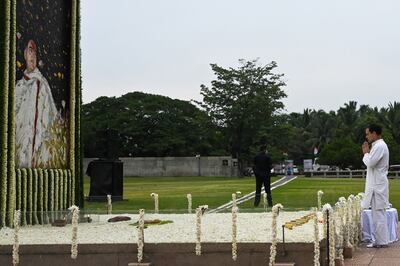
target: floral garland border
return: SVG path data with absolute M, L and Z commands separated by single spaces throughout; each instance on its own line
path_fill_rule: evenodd
M 17 208 L 26 210 L 21 212 L 23 222 L 21 224 L 36 222 L 42 222 L 42 217 L 31 217 L 34 206 L 27 206 L 33 203 L 29 199 L 33 196 L 41 206 L 35 206 L 42 211 L 46 211 L 48 207 L 46 203 L 49 198 L 47 191 L 42 191 L 38 183 L 42 185 L 48 184 L 49 171 L 41 169 L 33 170 L 15 168 L 15 122 L 14 118 L 15 108 L 15 102 L 16 48 L 16 35 L 17 21 L 16 16 L 17 0 L 5 0 L 0 3 L 1 11 L 0 22 L 1 26 L 0 35 L 0 62 L 3 67 L 0 73 L 0 156 L 0 228 L 7 225 L 12 227 L 14 212 Z M 71 0 L 71 52 L 70 59 L 71 65 L 70 74 L 70 109 L 69 140 L 70 144 L 69 151 L 69 169 L 63 169 L 63 184 L 60 184 L 65 195 L 60 195 L 60 206 L 66 207 L 75 204 L 83 208 L 83 181 L 81 168 L 82 164 L 81 135 L 79 131 L 81 126 L 81 99 L 82 95 L 81 86 L 80 18 L 80 0 Z M 33 187 L 31 181 L 35 182 L 36 191 L 32 191 Z M 37 180 L 37 175 L 44 181 Z M 37 198 L 31 193 L 36 193 Z
M 76 0 L 71 1 L 71 30 L 70 65 L 70 74 L 71 72 L 70 79 L 70 113 L 69 148 L 69 167 L 74 174 L 75 172 L 75 115 L 76 101 L 75 97 L 76 91 L 75 93 L 76 83 L 76 65 L 75 67 L 76 59 L 76 27 L 77 23 L 76 22 L 77 4 Z M 72 185 L 74 191 L 75 189 L 75 183 L 73 178 Z M 73 194 L 72 204 L 75 204 L 75 198 Z
M 15 94 L 16 66 L 16 0 L 11 0 L 10 36 L 10 51 L 9 74 L 8 105 L 8 112 L 9 116 L 8 123 L 8 169 L 7 173 L 8 181 L 8 205 L 7 209 L 8 213 L 8 218 L 7 223 L 13 227 L 14 221 L 13 217 L 16 206 L 16 172 L 14 171 L 15 167 L 15 120 L 13 119 L 15 111 Z
M 8 156 L 7 147 L 7 139 L 8 111 L 8 92 L 9 78 L 9 55 L 10 47 L 11 5 L 10 1 L 6 0 L 4 4 L 4 18 L 2 22 L 4 21 L 4 47 L 2 53 L 3 56 L 1 64 L 5 66 L 1 74 L 2 76 L 3 84 L 1 84 L 2 88 L 0 96 L 0 101 L 1 105 L 0 114 L 1 115 L 0 120 L 2 124 L 0 127 L 0 228 L 6 224 L 7 200 L 7 154 Z

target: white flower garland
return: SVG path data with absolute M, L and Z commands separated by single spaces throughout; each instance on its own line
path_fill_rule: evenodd
M 320 189 L 317 193 L 318 209 L 319 210 L 321 210 L 322 202 L 322 195 L 325 193 L 321 190 Z
M 362 196 L 358 195 L 354 197 L 353 205 L 354 215 L 354 225 L 353 223 L 354 229 L 353 241 L 357 246 L 361 239 L 360 235 L 361 223 L 361 197 Z
M 110 214 L 108 215 L 112 214 L 112 200 L 111 195 L 107 195 L 107 214 Z
M 347 216 L 346 228 L 347 234 L 346 239 L 347 237 L 346 247 L 353 247 L 354 233 L 354 224 L 353 219 L 354 221 L 353 212 L 353 205 L 354 195 L 350 195 L 347 200 L 347 207 L 346 209 L 347 213 L 346 218 Z
M 364 195 L 364 193 L 358 193 L 357 197 L 356 195 L 357 205 L 357 212 L 358 216 L 357 218 L 358 232 L 357 230 L 358 238 L 358 243 L 362 241 L 362 228 L 361 219 L 362 209 L 361 205 Z
M 72 231 L 71 250 L 71 257 L 72 259 L 76 259 L 78 254 L 78 247 L 77 238 L 78 226 L 79 212 L 79 208 L 76 206 L 74 205 L 69 208 L 69 209 L 72 213 Z
M 14 241 L 12 255 L 13 261 L 13 265 L 18 265 L 19 263 L 19 235 L 20 223 L 20 219 L 21 211 L 19 210 L 15 210 L 14 213 Z
M 234 207 L 232 207 L 232 258 L 235 262 L 237 259 L 237 217 L 238 207 L 236 206 Z
M 188 212 L 189 214 L 192 213 L 192 196 L 191 194 L 187 194 L 188 206 Z
M 329 212 L 329 224 L 330 222 L 329 231 L 329 241 L 330 243 L 329 248 L 330 266 L 335 266 L 335 259 L 336 255 L 335 248 L 335 226 L 334 217 L 334 213 L 333 209 L 330 209 Z
M 322 209 L 322 210 L 324 214 L 324 223 L 329 223 L 329 256 L 330 266 L 334 266 L 335 264 L 335 230 L 334 217 L 334 213 L 332 208 L 330 204 L 325 204 Z M 329 212 L 329 221 L 326 217 Z M 325 229 L 326 231 L 326 226 Z
M 150 196 L 153 197 L 155 206 L 154 211 L 157 215 L 159 212 L 159 203 L 158 194 L 156 193 L 151 193 Z
M 208 205 L 201 205 L 203 206 L 199 206 L 196 210 L 196 241 L 195 252 L 197 256 L 200 256 L 201 254 L 201 221 L 202 216 L 207 209 L 208 209 Z
M 10 53 L 7 51 L 10 51 L 10 36 L 10 31 L 11 21 L 10 17 L 11 11 L 10 1 L 5 1 L 5 20 L 4 24 L 6 29 L 4 33 L 4 48 L 6 52 L 4 62 L 0 62 L 5 66 L 4 71 L 2 68 L 0 75 L 4 73 L 4 77 L 3 84 L 0 85 L 2 88 L 0 95 L 0 100 L 2 103 L 0 112 L 2 116 L 0 120 L 3 123 L 7 124 L 8 120 L 8 99 L 9 97 L 8 92 L 9 80 L 9 74 L 10 70 L 9 67 Z M 7 182 L 8 178 L 2 176 L 0 180 L 0 227 L 5 226 L 6 224 L 7 192 Z M 0 172 L 5 174 L 7 171 L 7 141 L 1 141 L 0 154 Z M 7 130 L 3 130 L 0 136 L 1 140 L 7 140 Z
M 197 256 L 200 256 L 201 254 L 201 210 L 202 209 L 198 208 L 196 210 L 196 241 L 195 252 Z
M 232 258 L 235 262 L 237 258 L 237 215 L 238 209 L 236 200 L 237 192 L 232 194 Z
M 142 261 L 143 257 L 144 239 L 144 217 L 145 211 L 144 209 L 140 209 L 139 211 L 138 230 L 138 243 L 137 241 L 138 255 L 137 253 L 138 263 L 139 263 Z
M 313 208 L 314 218 L 314 266 L 319 266 L 320 264 L 320 252 L 319 239 L 319 235 L 318 216 L 318 210 L 317 208 Z
M 269 266 L 273 266 L 275 263 L 276 254 L 277 238 L 277 218 L 279 214 L 280 209 L 284 208 L 283 207 L 282 204 L 278 203 L 272 207 L 272 220 L 271 229 L 272 233 L 270 251 Z
M 232 193 L 232 209 L 236 207 L 237 207 L 236 194 L 237 193 Z
M 343 249 L 348 241 L 347 239 L 348 235 L 347 228 L 348 230 L 347 223 L 347 199 L 343 197 L 340 197 L 338 202 L 340 206 L 340 210 L 339 208 L 338 213 L 339 211 L 338 215 L 340 218 L 340 222 L 341 222 L 340 226 L 341 236 L 341 248 Z
M 335 205 L 335 213 L 336 233 L 336 240 L 335 238 L 337 249 L 337 253 L 336 257 L 343 263 L 344 263 L 343 250 L 343 246 L 344 240 L 343 236 L 344 232 L 344 224 L 343 220 L 344 212 L 343 210 L 346 203 L 342 201 L 338 201 Z

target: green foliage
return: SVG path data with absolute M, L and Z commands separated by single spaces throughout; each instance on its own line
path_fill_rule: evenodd
M 322 164 L 334 165 L 343 168 L 349 167 L 358 169 L 361 168 L 362 161 L 361 160 L 362 156 L 360 150 L 361 144 L 356 143 L 348 137 L 343 138 L 336 138 L 327 144 L 320 154 L 319 159 L 319 163 Z
M 307 158 L 311 159 L 315 157 L 312 152 L 315 146 L 319 151 L 319 163 L 344 167 L 352 166 L 359 169 L 362 165 L 362 155 L 360 146 L 364 142 L 365 136 L 365 128 L 371 123 L 376 123 L 381 124 L 384 128 L 383 138 L 386 142 L 390 150 L 390 164 L 400 163 L 399 150 L 400 152 L 400 143 L 397 139 L 399 135 L 400 108 L 400 104 L 395 102 L 389 104 L 388 108 L 383 108 L 380 110 L 364 105 L 357 107 L 357 102 L 351 101 L 336 111 L 332 111 L 328 113 L 321 110 L 317 111 L 313 110 L 305 109 L 303 114 L 293 113 L 287 116 L 287 122 L 292 127 L 296 128 L 298 133 L 296 142 L 299 146 L 289 146 L 288 150 L 289 158 L 297 159 L 297 163 L 302 163 L 302 159 Z
M 167 97 L 147 94 L 139 92 L 133 92 L 117 98 L 101 97 L 89 104 L 84 105 L 82 117 L 83 121 L 82 133 L 85 147 L 85 157 L 96 157 L 96 131 L 109 129 L 109 128 L 119 131 L 119 138 L 120 156 L 193 156 L 197 154 L 205 155 L 224 154 L 220 149 L 222 140 L 218 131 L 206 114 L 189 102 L 171 99 Z
M 272 62 L 266 65 L 258 66 L 256 60 L 251 61 L 239 60 L 241 65 L 237 69 L 231 68 L 226 69 L 215 64 L 210 65 L 217 78 L 211 82 L 211 87 L 201 85 L 201 94 L 203 97 L 203 102 L 199 103 L 212 118 L 215 123 L 223 129 L 224 135 L 229 144 L 231 154 L 240 161 L 251 156 L 250 148 L 255 145 L 260 144 L 260 139 L 257 139 L 261 132 L 263 126 L 274 124 L 274 117 L 284 106 L 281 101 L 286 95 L 282 88 L 286 85 L 281 79 L 283 75 L 272 73 L 277 66 L 276 62 Z

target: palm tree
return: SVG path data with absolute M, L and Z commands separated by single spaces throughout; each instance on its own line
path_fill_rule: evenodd
M 398 102 L 394 101 L 393 103 L 389 103 L 389 104 L 388 108 L 383 108 L 382 112 L 382 120 L 386 128 L 390 130 L 393 136 L 393 137 L 398 144 L 400 144 L 400 102 Z

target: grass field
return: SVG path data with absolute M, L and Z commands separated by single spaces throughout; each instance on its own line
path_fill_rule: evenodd
M 138 209 L 143 208 L 150 213 L 154 208 L 154 204 L 153 200 L 150 196 L 151 192 L 159 193 L 159 205 L 160 211 L 185 212 L 187 209 L 187 203 L 186 194 L 191 192 L 193 200 L 193 208 L 199 205 L 208 204 L 210 208 L 214 208 L 231 200 L 231 194 L 237 191 L 241 191 L 243 195 L 255 190 L 255 183 L 254 178 L 220 177 L 126 177 L 124 180 L 124 201 L 113 202 L 113 212 L 137 212 Z M 272 193 L 274 203 L 282 203 L 286 210 L 303 209 L 307 209 L 317 205 L 317 191 L 322 190 L 324 194 L 322 199 L 324 203 L 334 204 L 340 196 L 347 196 L 351 194 L 355 195 L 364 190 L 364 184 L 365 180 L 360 178 L 310 178 L 300 177 L 295 180 L 279 188 L 275 189 Z M 394 207 L 400 206 L 400 180 L 390 180 L 390 201 Z M 101 211 L 106 210 L 105 202 L 85 202 L 85 209 L 97 210 Z M 261 207 L 256 209 L 252 207 L 253 201 L 251 200 L 240 205 L 241 211 L 262 211 Z M 85 195 L 89 195 L 89 179 L 85 178 Z M 274 177 L 272 182 L 280 178 Z

